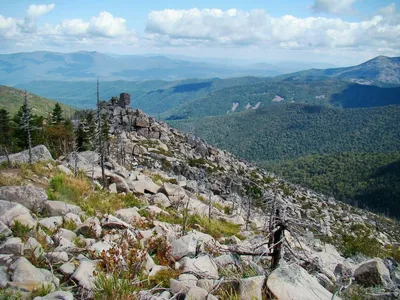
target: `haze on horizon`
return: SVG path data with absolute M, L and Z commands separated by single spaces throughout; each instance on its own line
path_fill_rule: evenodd
M 369 0 L 286 0 L 278 2 L 257 0 L 246 3 L 237 0 L 227 1 L 169 1 L 168 5 L 153 2 L 145 3 L 124 0 L 108 1 L 79 1 L 43 0 L 39 2 L 24 0 L 20 1 L 2 0 L 0 4 L 0 53 L 27 52 L 44 50 L 60 52 L 85 51 L 96 51 L 104 53 L 127 54 L 139 54 L 154 53 L 164 55 L 182 55 L 194 57 L 219 57 L 227 59 L 260 62 L 295 61 L 328 63 L 340 66 L 354 65 L 379 55 L 400 56 L 400 15 L 397 9 L 400 1 L 386 0 L 377 1 Z

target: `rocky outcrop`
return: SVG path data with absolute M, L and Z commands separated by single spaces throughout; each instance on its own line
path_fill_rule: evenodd
M 32 148 L 32 162 L 49 161 L 53 160 L 52 156 L 47 148 L 43 145 L 39 145 Z M 24 163 L 28 163 L 29 161 L 29 150 L 24 150 L 24 151 L 17 153 L 8 155 L 8 160 L 12 163 L 19 164 Z M 7 162 L 7 158 L 6 156 L 0 156 L 0 163 Z
M 373 259 L 363 263 L 355 270 L 354 275 L 356 281 L 361 284 L 368 287 L 380 286 L 389 287 L 393 286 L 393 284 L 390 277 L 390 273 L 388 269 L 385 265 L 382 260 L 378 259 Z

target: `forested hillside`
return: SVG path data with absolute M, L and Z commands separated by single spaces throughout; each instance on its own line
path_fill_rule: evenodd
M 0 109 L 5 109 L 12 114 L 16 113 L 24 102 L 24 91 L 17 89 L 5 86 L 0 85 Z M 36 114 L 40 116 L 44 116 L 51 112 L 56 102 L 52 100 L 32 94 L 29 94 L 29 101 L 31 105 L 34 114 Z M 67 105 L 60 104 L 65 113 L 72 114 L 72 111 Z
M 258 162 L 270 162 L 291 159 L 312 154 L 326 154 L 351 151 L 358 152 L 390 152 L 400 150 L 400 128 L 398 121 L 400 117 L 400 106 L 389 106 L 372 108 L 350 109 L 338 109 L 322 106 L 299 104 L 290 104 L 257 109 L 259 110 L 228 115 L 170 122 L 171 125 L 185 131 L 193 133 L 202 137 L 212 144 L 232 152 L 237 155 L 246 159 Z
M 400 217 L 400 152 L 378 153 L 364 153 L 356 152 L 350 153 L 338 153 L 327 155 L 311 155 L 273 165 L 265 165 L 266 168 L 287 179 L 292 182 L 297 183 L 328 195 L 333 195 L 340 200 L 367 207 L 386 214 L 392 216 Z

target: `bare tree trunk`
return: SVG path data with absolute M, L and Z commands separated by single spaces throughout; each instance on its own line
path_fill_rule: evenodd
M 27 91 L 25 90 L 24 98 L 24 102 L 23 121 L 23 127 L 25 130 L 27 134 L 28 150 L 29 156 L 28 160 L 29 164 L 32 164 L 33 161 L 32 156 L 32 145 L 30 127 L 30 111 L 28 105 L 28 100 Z
M 99 86 L 99 80 L 97 77 L 97 109 L 98 129 L 98 144 L 100 157 L 100 161 L 102 176 L 102 180 L 103 188 L 105 188 L 106 184 L 105 176 L 104 163 L 104 147 L 102 139 L 102 123 L 100 109 L 100 105 Z
M 212 208 L 213 206 L 212 197 L 210 194 L 209 199 L 209 212 L 208 216 L 209 222 L 211 222 L 212 214 Z
M 188 199 L 184 207 L 183 216 L 182 231 L 182 235 L 183 237 L 186 233 L 187 224 L 188 220 L 188 209 L 189 201 Z

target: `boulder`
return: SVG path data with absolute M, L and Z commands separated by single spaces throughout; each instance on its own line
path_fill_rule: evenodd
M 184 189 L 178 185 L 169 183 L 170 182 L 165 182 L 163 186 L 164 189 L 169 199 L 172 203 L 179 203 L 186 197 L 187 197 L 186 193 Z
M 32 148 L 32 160 L 33 162 L 46 161 L 53 160 L 53 159 L 48 149 L 43 145 L 39 145 Z M 29 161 L 29 150 L 25 150 L 23 151 L 18 153 L 10 154 L 9 157 L 10 162 L 19 164 L 22 163 L 28 163 Z M 4 156 L 0 156 L 0 163 L 6 162 L 8 157 Z
M 267 286 L 270 292 L 279 300 L 290 300 L 294 299 L 299 300 L 329 300 L 332 298 L 332 294 L 319 284 L 316 278 L 310 275 L 301 267 L 296 264 L 289 264 L 283 263 L 269 275 L 267 281 Z M 339 299 L 337 296 L 335 299 Z
M 171 205 L 171 203 L 166 195 L 162 193 L 157 193 L 153 198 L 153 203 L 156 204 L 157 204 L 165 208 L 170 207 Z
M 0 266 L 0 289 L 5 288 L 8 284 L 10 280 L 10 277 L 7 271 L 7 267 L 5 266 Z
M 102 230 L 99 219 L 96 217 L 91 217 L 87 219 L 78 227 L 77 232 L 85 236 L 86 237 L 99 238 L 101 234 Z
M 45 209 L 50 215 L 51 216 L 63 216 L 67 214 L 68 213 L 73 213 L 79 215 L 82 211 L 80 207 L 75 205 L 67 204 L 66 202 L 60 201 L 47 201 L 43 204 Z
M 199 279 L 197 282 L 197 286 L 198 286 L 207 291 L 207 292 L 211 292 L 215 286 L 215 284 L 214 280 L 210 279 Z
M 207 291 L 201 288 L 196 286 L 192 286 L 189 290 L 186 295 L 185 300 L 206 300 L 208 293 Z
M 72 293 L 67 291 L 56 291 L 42 297 L 36 297 L 32 300 L 73 300 L 74 298 Z
M 30 211 L 24 206 L 18 203 L 14 203 L 7 201 L 0 200 L 0 221 L 4 223 L 5 225 L 10 226 L 14 223 L 15 219 L 21 222 L 22 224 L 31 227 L 35 227 L 36 223 L 30 214 Z
M 255 276 L 257 277 L 252 277 L 241 279 L 239 283 L 239 295 L 241 300 L 245 300 L 262 299 L 262 291 L 265 280 L 265 276 Z
M 192 235 L 186 235 L 182 237 L 171 242 L 171 254 L 174 259 L 178 261 L 179 260 L 184 257 L 194 257 L 197 253 L 197 247 L 199 244 L 196 238 Z
M 41 219 L 38 223 L 42 226 L 49 230 L 53 231 L 59 228 L 63 223 L 63 218 L 60 216 L 54 216 L 56 217 L 52 217 Z
M 77 236 L 76 233 L 70 230 L 64 228 L 60 228 L 55 236 L 56 241 L 57 240 L 61 238 L 64 238 L 72 242 L 76 239 Z
M 131 223 L 136 219 L 140 219 L 141 217 L 136 208 L 132 207 L 133 208 L 127 208 L 121 209 L 115 212 L 116 218 L 117 216 L 119 218 L 125 222 L 130 224 Z
M 160 187 L 150 180 L 140 180 L 132 182 L 133 187 L 133 191 L 139 193 L 143 194 L 146 192 L 153 193 L 151 194 L 156 194 L 160 188 Z
M 72 262 L 67 262 L 62 265 L 61 265 L 59 269 L 58 269 L 63 275 L 68 276 L 72 275 L 75 272 L 76 268 L 74 263 Z
M 191 286 L 196 286 L 197 284 L 198 278 L 192 274 L 182 273 L 184 274 L 179 275 L 178 280 L 185 283 L 186 285 Z
M 355 281 L 367 287 L 373 287 L 378 285 L 388 287 L 393 286 L 390 277 L 390 272 L 381 259 L 375 258 L 361 264 L 355 271 L 354 274 Z
M 78 267 L 74 273 L 71 278 L 75 281 L 82 287 L 88 290 L 90 290 L 93 288 L 95 279 L 94 272 L 96 269 L 96 263 L 92 261 L 86 260 L 81 260 Z
M 89 250 L 93 251 L 96 253 L 94 254 L 100 255 L 103 251 L 107 252 L 108 250 L 112 248 L 112 247 L 109 243 L 100 241 L 97 242 L 90 246 Z
M 25 258 L 21 257 L 14 262 L 10 266 L 10 270 L 12 271 L 11 280 L 14 286 L 16 286 L 25 290 L 32 291 L 39 286 L 52 284 L 53 282 L 58 286 L 58 279 L 53 276 L 49 270 L 39 269 L 34 266 Z
M 115 183 L 116 187 L 116 191 L 119 193 L 123 193 L 121 192 L 127 193 L 130 191 L 129 187 L 127 183 L 123 177 L 118 175 L 114 173 L 110 175 L 110 179 L 113 184 Z
M 40 212 L 44 209 L 44 204 L 47 200 L 47 196 L 45 191 L 43 189 L 32 186 L 5 186 L 0 188 L 0 198 L 11 202 L 18 203 L 35 212 Z
M 59 165 L 57 166 L 58 170 L 59 170 L 65 174 L 69 176 L 73 175 L 73 173 L 70 169 L 63 165 Z
M 0 254 L 9 254 L 16 255 L 18 256 L 23 255 L 24 244 L 22 242 L 20 238 L 16 237 L 11 237 L 13 238 L 8 238 L 0 247 Z
M 184 283 L 174 279 L 170 279 L 170 292 L 173 294 L 187 294 L 190 288 L 190 286 L 189 286 Z
M 13 234 L 12 233 L 12 232 L 10 228 L 1 221 L 0 222 L 0 236 L 7 237 Z
M 183 258 L 180 262 L 182 264 L 183 272 L 184 273 L 188 273 L 197 274 L 203 278 L 214 279 L 218 279 L 218 270 L 217 265 L 213 262 L 209 256 L 205 255 L 206 256 L 201 256 L 197 258 L 193 259 L 187 257 Z
M 51 262 L 54 263 L 64 263 L 68 261 L 69 259 L 67 252 L 63 251 L 60 252 L 56 251 L 52 251 L 54 252 L 45 253 L 44 256 L 45 257 Z
M 25 241 L 24 248 L 24 253 L 27 251 L 34 255 L 34 257 L 39 258 L 43 253 L 43 247 L 35 238 L 31 237 L 30 236 L 26 242 Z

